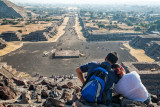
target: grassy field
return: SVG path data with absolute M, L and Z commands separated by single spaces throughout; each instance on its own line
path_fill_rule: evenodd
M 140 49 L 136 49 L 132 48 L 128 43 L 123 45 L 130 50 L 130 54 L 136 58 L 139 62 L 154 62 L 155 60 L 146 55 L 144 50 Z
M 0 35 L 2 32 L 11 31 L 15 31 L 22 30 L 22 35 L 25 35 L 30 33 L 33 32 L 46 29 L 46 27 L 48 27 L 52 25 L 52 22 L 39 22 L 38 24 L 34 24 L 24 25 L 24 22 L 19 23 L 21 24 L 13 25 L 0 25 Z
M 18 41 L 19 42 L 15 41 L 17 42 L 9 42 L 7 43 L 7 47 L 3 48 L 5 49 L 0 50 L 0 56 L 6 55 L 7 54 L 18 49 L 19 48 L 23 46 L 23 43 Z

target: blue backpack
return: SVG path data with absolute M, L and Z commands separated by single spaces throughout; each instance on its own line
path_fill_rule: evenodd
M 94 102 L 101 101 L 102 97 L 102 93 L 105 87 L 105 83 L 107 82 L 108 76 L 108 71 L 101 67 L 97 67 L 97 69 L 96 67 L 88 77 L 84 85 L 83 86 L 81 93 L 83 99 L 87 100 L 86 101 L 94 103 Z

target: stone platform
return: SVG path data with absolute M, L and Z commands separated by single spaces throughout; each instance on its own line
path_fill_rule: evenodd
M 123 62 L 122 65 L 125 69 L 127 73 L 131 72 L 132 71 L 136 71 L 139 75 L 140 73 L 140 75 L 142 82 L 146 87 L 149 92 L 153 94 L 160 94 L 160 84 L 159 86 L 160 82 L 160 62 Z
M 146 48 L 150 45 L 147 45 L 152 41 L 160 41 L 160 36 L 155 34 L 150 34 L 148 35 L 140 35 L 135 38 L 131 40 L 129 44 L 134 47 L 137 48 L 145 49 Z
M 54 57 L 55 58 L 79 58 L 80 53 L 79 50 L 59 50 L 61 51 L 56 51 Z

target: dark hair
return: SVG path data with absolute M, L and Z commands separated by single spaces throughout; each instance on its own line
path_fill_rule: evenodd
M 113 63 L 112 68 L 120 68 L 120 65 L 118 64 L 114 64 Z
M 112 63 L 113 64 L 117 62 L 118 60 L 118 56 L 116 52 L 113 52 L 109 53 L 106 57 L 106 59 Z

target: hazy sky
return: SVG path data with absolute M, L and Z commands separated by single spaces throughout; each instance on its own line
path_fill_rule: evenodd
M 24 3 L 60 3 L 75 4 L 123 4 L 138 5 L 160 5 L 160 0 L 9 0 L 13 2 Z

